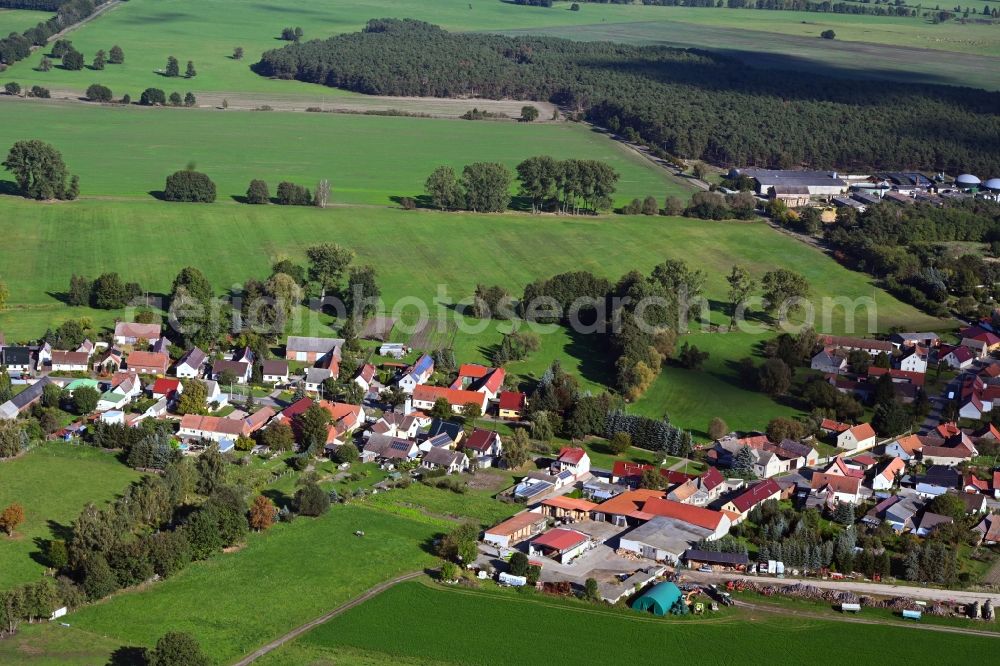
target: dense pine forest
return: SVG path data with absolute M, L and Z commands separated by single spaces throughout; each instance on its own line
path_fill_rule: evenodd
M 792 73 L 756 70 L 731 59 L 700 51 L 654 46 L 639 47 L 603 42 L 579 42 L 547 37 L 512 37 L 484 34 L 451 34 L 436 26 L 413 20 L 372 19 L 362 32 L 296 44 L 266 52 L 253 68 L 261 75 L 317 83 L 368 94 L 449 97 L 477 96 L 551 101 L 576 112 L 588 120 L 671 155 L 726 165 L 806 166 L 818 168 L 915 168 L 991 174 L 1000 173 L 1000 94 L 966 88 L 845 80 Z

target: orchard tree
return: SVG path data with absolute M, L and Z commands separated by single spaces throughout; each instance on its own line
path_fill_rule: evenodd
M 216 187 L 213 181 L 206 175 L 189 168 L 174 173 L 167 177 L 163 196 L 166 201 L 212 203 L 216 198 Z
M 250 182 L 246 195 L 246 199 L 247 203 L 256 205 L 267 204 L 271 201 L 268 186 L 264 180 L 255 179 Z
M 809 286 L 804 276 L 788 269 L 780 268 L 764 274 L 762 282 L 764 300 L 767 311 L 772 314 L 777 313 L 783 309 L 788 314 L 795 314 L 802 306 L 797 302 L 809 295 Z
M 189 91 L 185 94 L 184 99 L 184 106 L 188 107 L 192 107 L 196 105 L 196 99 L 193 93 Z
M 708 428 L 708 433 L 711 440 L 718 440 L 729 432 L 728 424 L 720 417 L 715 417 L 710 422 Z
M 168 77 L 179 77 L 179 63 L 175 56 L 169 56 L 166 65 L 164 74 Z
M 5 93 L 12 96 L 16 96 L 21 94 L 22 87 L 16 82 L 7 82 L 4 87 Z
M 502 212 L 507 209 L 511 199 L 510 190 L 512 182 L 512 174 L 506 166 L 500 163 L 478 162 L 466 166 L 463 170 L 461 182 L 466 198 L 466 207 L 474 212 Z
M 194 78 L 197 74 L 193 61 L 189 60 L 186 65 L 185 78 Z
M 334 291 L 338 288 L 342 275 L 354 259 L 354 251 L 336 244 L 326 243 L 306 248 L 306 254 L 310 263 L 308 274 L 311 281 L 318 283 L 324 296 L 329 291 Z
M 207 390 L 204 384 L 200 380 L 191 378 L 183 383 L 183 390 L 178 400 L 176 409 L 177 413 L 182 415 L 191 414 L 199 415 L 207 413 L 206 405 L 207 395 Z
M 99 50 L 95 55 L 92 65 L 92 70 L 104 70 L 107 62 L 107 58 L 104 50 Z
M 518 427 L 507 441 L 503 448 L 502 457 L 505 466 L 509 469 L 514 469 L 518 468 L 528 461 L 530 456 L 528 435 L 526 430 Z
M 120 46 L 115 45 L 109 50 L 109 55 L 108 62 L 111 64 L 124 64 L 125 60 L 124 53 Z
M 632 439 L 630 434 L 626 432 L 620 431 L 613 434 L 613 435 L 609 441 L 609 445 L 612 451 L 616 455 L 621 455 L 628 451 L 632 444 Z
M 244 48 L 240 46 L 234 48 L 232 58 L 235 60 L 242 60 L 244 56 Z
M 113 98 L 113 93 L 109 88 L 103 85 L 95 83 L 88 87 L 85 96 L 88 101 L 107 103 L 111 102 Z
M 746 302 L 756 288 L 756 283 L 750 275 L 748 270 L 742 266 L 734 265 L 730 273 L 727 277 L 727 281 L 729 285 L 728 297 L 730 302 L 731 312 L 730 327 L 735 326 L 737 317 Z
M 527 122 L 532 122 L 536 120 L 539 116 L 539 111 L 536 106 L 530 105 L 524 105 L 521 110 L 521 120 Z
M 86 415 L 96 410 L 100 395 L 96 389 L 85 386 L 77 389 L 73 393 L 73 403 L 75 410 L 78 415 Z

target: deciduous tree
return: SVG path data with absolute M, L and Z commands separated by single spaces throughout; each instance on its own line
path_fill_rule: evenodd
M 13 536 L 15 530 L 25 520 L 25 514 L 23 506 L 18 503 L 12 503 L 0 511 L 0 530 L 3 530 L 9 536 Z

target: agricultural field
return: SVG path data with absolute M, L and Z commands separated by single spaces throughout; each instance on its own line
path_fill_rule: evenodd
M 39 23 L 48 20 L 52 15 L 52 13 L 43 11 L 6 9 L 0 8 L 0 35 L 6 36 L 12 32 L 22 33 L 26 30 L 35 26 Z
M 820 661 L 843 648 L 845 625 L 841 622 L 739 610 L 703 618 L 655 618 L 624 609 L 596 608 L 592 605 L 509 591 L 481 591 L 433 586 L 423 582 L 407 582 L 389 590 L 291 642 L 260 661 L 263 666 L 287 666 L 310 663 L 395 664 L 452 664 L 499 665 L 509 663 L 511 636 L 531 648 L 520 651 L 518 660 L 526 664 L 583 663 L 609 651 L 609 636 L 628 636 L 628 640 L 614 641 L 615 663 L 638 663 L 652 654 L 687 654 L 696 644 L 699 664 L 732 664 L 734 646 L 739 645 L 741 664 L 787 664 Z M 851 624 L 851 644 L 893 644 L 893 658 L 909 664 L 938 664 L 946 644 L 949 660 L 973 659 L 992 647 L 994 638 L 950 636 L 895 626 Z M 400 632 L 374 632 L 370 629 L 386 617 L 405 616 L 421 618 L 419 630 Z M 450 618 L 475 617 L 483 626 L 502 627 L 503 631 L 485 632 L 455 631 Z M 552 636 L 564 636 L 568 625 L 574 628 L 572 640 L 552 640 Z
M 73 447 L 60 443 L 51 443 L 36 447 L 19 458 L 0 463 L 0 508 L 16 501 L 25 508 L 25 521 L 12 538 L 0 534 L 0 591 L 19 584 L 33 581 L 40 577 L 45 569 L 41 561 L 41 548 L 44 541 L 55 538 L 65 538 L 71 524 L 88 503 L 102 504 L 113 499 L 140 475 L 117 460 L 114 455 L 86 447 Z
M 329 513 L 317 519 L 301 518 L 290 524 L 277 525 L 265 534 L 251 535 L 242 550 L 191 565 L 175 577 L 139 591 L 121 593 L 108 600 L 71 613 L 66 621 L 76 629 L 117 645 L 150 646 L 167 630 L 191 632 L 215 663 L 229 663 L 257 646 L 331 609 L 384 580 L 433 564 L 434 558 L 425 551 L 434 535 L 442 531 L 435 523 L 419 522 L 356 505 L 333 506 Z M 52 633 L 63 631 L 58 625 L 50 625 L 35 638 L 43 647 Z M 352 534 L 359 529 L 367 534 L 362 540 Z M 58 657 L 60 650 L 54 648 L 51 656 Z
M 579 12 L 569 11 L 570 2 L 559 2 L 549 9 L 517 6 L 500 0 L 350 0 L 290 0 L 278 6 L 262 3 L 250 4 L 229 0 L 174 0 L 168 4 L 154 0 L 130 0 L 72 33 L 73 43 L 90 61 L 96 51 L 119 44 L 127 54 L 124 66 L 110 66 L 98 74 L 87 70 L 74 72 L 56 68 L 46 73 L 36 71 L 43 49 L 0 75 L 0 81 L 15 80 L 25 84 L 81 91 L 96 80 L 134 98 L 147 86 L 168 87 L 175 82 L 158 75 L 169 55 L 196 62 L 198 77 L 175 83 L 195 92 L 233 91 L 302 96 L 327 99 L 345 95 L 337 90 L 294 82 L 270 81 L 255 75 L 249 67 L 263 51 L 283 45 L 277 37 L 284 26 L 302 26 L 306 40 L 359 29 L 369 18 L 410 17 L 437 23 L 450 30 L 536 30 L 565 26 L 582 26 L 585 39 L 598 25 L 617 31 L 645 31 L 641 24 L 681 24 L 709 29 L 730 29 L 768 32 L 772 37 L 766 51 L 783 54 L 796 43 L 784 38 L 806 37 L 814 40 L 812 58 L 821 61 L 844 62 L 839 50 L 816 37 L 823 29 L 835 28 L 838 40 L 913 47 L 935 51 L 990 56 L 1000 56 L 1000 38 L 992 25 L 933 24 L 921 18 L 899 18 L 795 12 L 621 5 L 584 4 Z M 240 62 L 231 58 L 233 47 L 243 46 L 247 55 Z M 699 43 L 704 46 L 732 45 L 730 41 L 716 41 L 709 36 Z M 929 55 L 910 67 L 919 71 L 933 56 Z M 682 45 L 691 40 L 678 32 L 676 44 Z M 896 57 L 888 50 L 883 57 L 891 61 Z M 905 75 L 905 67 L 897 64 L 893 66 Z
M 292 180 L 312 189 L 320 178 L 330 178 L 335 204 L 393 205 L 393 197 L 420 196 L 427 176 L 439 165 L 450 165 L 458 171 L 475 161 L 501 161 L 513 169 L 521 160 L 543 153 L 558 158 L 601 159 L 620 172 L 616 205 L 651 194 L 661 200 L 672 194 L 686 200 L 694 189 L 633 151 L 587 125 L 574 123 L 540 124 L 335 114 L 307 114 L 171 109 L 115 108 L 0 98 L 0 150 L 27 136 L 51 143 L 61 151 L 70 171 L 80 174 L 82 196 L 148 198 L 163 187 L 167 175 L 192 163 L 215 180 L 220 202 L 244 196 L 251 178 L 266 179 L 273 195 L 280 180 Z

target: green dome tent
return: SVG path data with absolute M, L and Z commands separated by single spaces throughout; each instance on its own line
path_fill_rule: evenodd
M 668 614 L 676 602 L 682 598 L 681 590 L 672 582 L 663 582 L 652 587 L 632 604 L 633 610 L 646 611 L 651 611 L 654 615 L 661 616 Z

